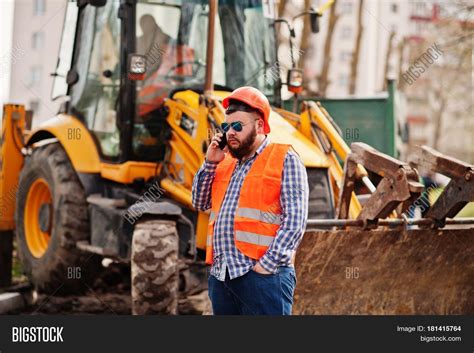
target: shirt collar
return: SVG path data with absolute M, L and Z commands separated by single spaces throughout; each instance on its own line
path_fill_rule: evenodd
M 265 136 L 265 138 L 263 142 L 258 148 L 256 151 L 256 154 L 259 155 L 270 142 L 269 137 L 267 136 Z

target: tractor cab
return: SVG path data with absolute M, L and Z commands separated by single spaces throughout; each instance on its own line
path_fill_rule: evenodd
M 252 0 L 244 1 L 225 0 L 219 2 L 215 18 L 212 60 L 207 60 L 209 9 L 208 1 L 181 1 L 177 0 L 157 1 L 141 1 L 107 1 L 69 2 L 67 10 L 58 66 L 53 91 L 54 97 L 67 97 L 66 111 L 80 118 L 94 136 L 102 159 L 114 162 L 123 162 L 128 160 L 147 161 L 164 158 L 163 142 L 167 137 L 165 120 L 167 112 L 162 109 L 164 101 L 176 92 L 190 90 L 201 94 L 205 85 L 206 70 L 211 70 L 215 89 L 229 91 L 244 85 L 254 86 L 270 97 L 275 94 L 277 85 L 275 72 L 276 52 L 275 39 L 272 19 L 265 17 L 261 1 Z M 191 95 L 192 99 L 197 100 L 198 95 Z M 185 102 L 191 106 L 197 102 Z

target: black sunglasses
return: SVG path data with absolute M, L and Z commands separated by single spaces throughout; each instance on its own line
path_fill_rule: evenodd
M 237 132 L 241 132 L 245 124 L 239 121 L 234 121 L 236 122 L 228 123 L 225 122 L 221 124 L 221 127 L 224 133 L 227 133 L 230 129 L 231 128 Z

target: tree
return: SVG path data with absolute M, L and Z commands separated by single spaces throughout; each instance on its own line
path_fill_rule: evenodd
M 403 66 L 405 55 L 405 47 L 406 49 L 408 43 L 408 39 L 404 36 L 399 43 L 398 46 L 398 74 L 397 87 L 400 91 L 404 89 L 404 82 L 405 82 L 402 77 L 403 73 Z
M 278 6 L 278 17 L 283 17 L 285 10 L 287 1 L 285 0 L 280 0 Z
M 349 94 L 355 94 L 357 78 L 358 71 L 358 67 L 362 37 L 364 28 L 362 24 L 362 19 L 364 4 L 364 0 L 359 0 L 358 16 L 357 35 L 354 49 L 351 62 L 351 68 L 349 86 Z
M 382 86 L 382 90 L 385 91 L 387 90 L 387 81 L 390 68 L 390 60 L 392 55 L 393 47 L 393 43 L 395 36 L 395 32 L 391 31 L 388 41 L 385 62 L 384 72 Z
M 330 83 L 329 79 L 329 75 L 331 62 L 331 57 L 332 43 L 334 31 L 337 22 L 340 17 L 340 15 L 336 13 L 337 0 L 335 0 L 330 10 L 328 27 L 326 35 L 324 47 L 323 62 L 322 66 L 321 73 L 318 78 L 318 87 L 319 95 L 323 97 L 326 95 L 327 89 Z
M 311 30 L 310 16 L 307 15 L 303 17 L 304 19 L 303 32 L 301 37 L 300 50 L 300 54 L 298 62 L 298 67 L 304 69 L 308 51 L 310 46 Z M 311 7 L 311 0 L 304 0 L 304 11 L 308 11 Z

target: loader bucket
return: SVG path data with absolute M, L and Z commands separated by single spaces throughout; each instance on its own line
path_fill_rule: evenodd
M 294 314 L 326 315 L 341 314 L 383 314 L 391 315 L 434 314 L 438 315 L 451 314 L 474 314 L 474 227 L 465 229 L 441 230 L 420 229 L 414 230 L 339 230 L 306 232 L 296 257 L 296 270 L 298 277 L 293 310 Z

